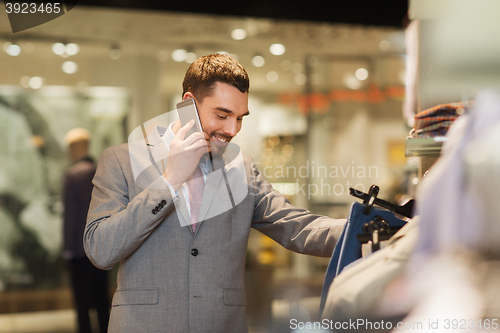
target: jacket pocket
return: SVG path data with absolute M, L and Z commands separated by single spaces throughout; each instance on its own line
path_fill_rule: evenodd
M 232 306 L 246 306 L 247 304 L 245 290 L 241 289 L 223 289 L 223 300 L 225 305 Z
M 115 292 L 112 303 L 112 306 L 129 305 L 153 305 L 158 304 L 159 296 L 159 288 L 154 288 L 134 289 L 119 289 Z

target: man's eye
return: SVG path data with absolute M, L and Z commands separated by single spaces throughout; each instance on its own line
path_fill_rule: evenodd
M 217 114 L 217 117 L 220 119 L 225 119 L 228 117 L 226 116 L 222 116 Z

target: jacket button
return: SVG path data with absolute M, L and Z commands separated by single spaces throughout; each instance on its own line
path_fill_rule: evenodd
M 167 201 L 166 203 L 166 200 L 162 200 L 161 203 L 163 206 L 166 205 Z
M 152 214 L 156 215 L 158 212 L 157 208 L 155 208 L 152 210 Z
M 196 256 L 200 253 L 199 252 L 196 248 L 194 249 L 192 249 L 191 252 L 192 256 Z

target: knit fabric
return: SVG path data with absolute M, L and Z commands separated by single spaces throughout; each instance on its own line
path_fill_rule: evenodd
M 471 102 L 458 102 L 456 103 L 441 104 L 418 113 L 415 117 L 414 128 L 410 135 L 413 137 L 424 138 L 446 135 L 448 129 L 455 119 L 461 114 L 467 112 L 471 105 Z

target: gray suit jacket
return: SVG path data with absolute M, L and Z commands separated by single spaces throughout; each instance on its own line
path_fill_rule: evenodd
M 267 235 L 290 250 L 320 256 L 330 256 L 346 222 L 312 214 L 307 210 L 293 207 L 283 195 L 273 189 L 248 157 L 239 153 L 219 160 L 219 167 L 207 175 L 205 189 L 199 215 L 200 220 L 194 233 L 187 224 L 188 218 L 183 198 L 174 199 L 160 175 L 165 164 L 168 151 L 160 136 L 163 129 L 157 130 L 148 136 L 148 141 L 111 147 L 102 152 L 94 181 L 94 188 L 84 238 L 85 252 L 98 268 L 109 269 L 120 262 L 117 280 L 117 290 L 113 298 L 109 332 L 189 332 L 232 333 L 247 332 L 244 268 L 249 233 L 251 226 Z M 156 164 L 152 166 L 147 146 Z

